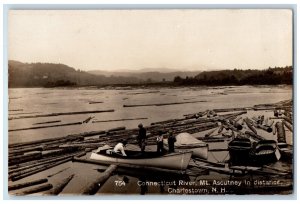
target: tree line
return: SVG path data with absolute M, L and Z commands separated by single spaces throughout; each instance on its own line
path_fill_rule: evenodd
M 284 67 L 278 67 L 270 68 L 263 70 L 244 70 L 236 69 L 232 70 L 210 71 L 209 72 L 205 71 L 201 73 L 194 77 L 188 77 L 184 78 L 177 76 L 174 79 L 173 83 L 176 85 L 205 85 L 209 86 L 234 85 L 266 85 L 291 84 L 293 83 L 293 79 L 292 66 L 288 66 Z

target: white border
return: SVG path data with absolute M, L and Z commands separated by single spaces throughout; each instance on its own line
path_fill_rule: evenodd
M 234 0 L 230 1 L 214 0 L 205 0 L 201 1 L 197 0 L 188 0 L 184 1 L 176 0 L 169 1 L 165 0 L 140 1 L 134 0 L 136 1 L 106 0 L 101 1 L 93 0 L 51 0 L 53 1 L 47 0 L 43 1 L 39 0 L 3 0 L 1 4 L 0 10 L 1 14 L 0 20 L 2 25 L 1 40 L 0 47 L 5 47 L 3 39 L 3 4 L 21 4 L 30 7 L 34 7 L 33 3 L 34 4 L 50 6 L 54 4 L 68 6 L 71 2 L 72 6 L 76 3 L 78 7 L 83 6 L 89 4 L 108 4 L 118 6 L 118 4 L 158 4 L 166 4 L 170 3 L 173 5 L 178 4 L 178 7 L 185 6 L 189 6 L 189 4 L 208 4 L 212 7 L 217 6 L 220 4 L 225 7 L 231 5 L 238 4 L 252 7 L 253 4 L 269 6 L 267 5 L 272 4 L 297 4 L 297 11 L 299 11 L 299 3 L 295 0 L 262 0 L 240 1 Z M 223 203 L 240 203 L 241 201 L 235 199 L 252 199 L 241 196 L 205 196 L 205 199 L 216 199 Z M 3 168 L 0 168 L 0 173 L 1 177 L 0 181 L 1 185 L 0 184 L 1 199 L 3 199 Z M 167 196 L 174 202 L 178 199 L 197 199 L 197 198 L 188 196 L 186 197 L 181 196 L 179 197 L 171 197 Z M 272 196 L 268 199 L 280 199 L 278 200 L 271 200 L 272 204 L 277 202 L 282 204 L 283 200 L 282 200 L 276 196 Z M 5 100 L 4 91 L 3 93 L 5 87 L 4 83 L 0 83 L 0 92 L 4 99 Z M 0 117 L 1 118 L 0 127 L 1 131 L 8 124 L 4 122 L 4 117 Z M 81 202 L 82 198 L 81 196 L 76 196 L 72 199 L 80 199 L 75 201 L 70 201 L 73 203 L 77 203 Z M 127 201 L 130 202 L 141 202 L 152 203 L 157 202 L 153 199 L 145 201 Z M 40 203 L 40 200 L 27 200 L 24 202 L 33 203 Z M 10 202 L 14 203 L 16 202 L 20 202 L 20 200 L 6 200 L 5 203 Z M 263 199 L 267 199 L 260 196 L 250 195 L 254 199 L 258 198 Z M 1 49 L 1 63 L 3 66 L 3 49 Z M 204 202 L 200 200 L 202 200 L 203 196 L 199 196 L 200 201 L 194 200 L 195 203 Z M 1 73 L 1 82 L 4 82 L 3 69 Z M 149 199 L 149 197 L 138 196 L 140 197 L 134 199 Z M 94 200 L 91 202 L 103 202 L 107 203 L 107 201 L 101 200 Z M 243 200 L 242 202 L 258 202 L 255 200 Z M 298 41 L 293 43 L 297 51 L 298 46 Z M 169 198 L 158 196 L 157 195 L 156 199 L 167 199 Z M 299 28 L 299 15 L 297 15 L 297 28 Z M 97 197 L 88 197 L 89 200 L 95 199 L 102 199 Z M 298 175 L 295 184 L 300 184 Z M 123 196 L 123 199 L 131 199 L 130 196 Z M 0 105 L 3 106 L 6 101 L 1 100 Z M 0 156 L 3 160 L 3 151 L 0 151 Z M 59 200 L 48 200 L 46 202 L 56 202 Z M 295 195 L 299 195 L 299 188 L 297 188 L 297 192 L 295 192 Z M 295 83 L 295 90 L 298 90 L 297 83 Z M 300 125 L 297 119 L 296 128 Z M 180 200 L 176 201 L 181 203 L 187 201 Z M 64 199 L 64 197 L 55 197 L 59 199 Z M 4 110 L 1 108 L 2 115 L 4 114 Z M 296 73 L 296 78 L 298 78 L 298 70 Z M 112 199 L 116 199 L 116 197 L 111 195 Z M 298 105 L 298 101 L 295 105 L 295 109 Z M 298 138 L 297 143 L 297 148 L 298 146 L 299 140 Z M 297 159 L 298 157 L 299 151 L 297 151 Z M 298 61 L 298 55 L 295 60 Z M 296 100 L 296 91 L 294 96 Z M 210 202 L 213 200 L 205 201 L 206 202 Z M 122 201 L 114 201 L 117 202 L 124 202 Z M 298 169 L 298 162 L 297 165 L 297 171 Z M 297 117 L 297 112 L 295 114 Z M 295 172 L 296 174 L 299 172 Z M 37 199 L 41 199 L 40 197 Z M 231 199 L 233 200 L 226 200 Z

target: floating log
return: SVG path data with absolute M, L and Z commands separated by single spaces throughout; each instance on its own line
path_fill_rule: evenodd
M 103 145 L 105 143 L 101 142 L 103 143 L 90 143 L 86 144 L 88 143 L 82 144 L 64 144 L 59 146 L 59 148 L 98 148 L 98 147 Z M 104 141 L 103 139 L 102 141 Z M 106 141 L 108 141 L 107 139 Z
M 41 161 L 39 160 L 34 163 L 29 164 L 27 165 L 25 163 L 23 164 L 27 166 L 19 166 L 10 170 L 9 169 L 9 174 L 15 173 L 16 172 L 20 172 L 28 169 L 32 169 L 34 167 L 44 165 L 55 162 L 63 160 L 68 158 L 72 158 L 72 157 L 77 155 L 82 152 L 76 152 L 78 153 L 74 153 L 67 155 L 65 155 L 53 158 L 48 158 L 44 159 Z
M 255 107 L 260 107 L 265 106 L 270 107 L 274 107 L 275 104 L 259 104 L 252 106 Z
M 42 179 L 40 179 L 29 182 L 22 183 L 14 185 L 8 186 L 8 191 L 16 190 L 19 189 L 35 185 L 44 183 L 48 182 L 48 179 L 46 178 Z
M 42 153 L 40 152 L 32 152 L 34 153 L 30 153 L 25 155 L 19 155 L 11 157 L 9 157 L 8 162 L 9 165 L 12 165 L 21 163 L 29 161 L 38 159 L 42 158 Z
M 90 101 L 89 104 L 96 104 L 103 103 L 103 101 Z
M 95 181 L 84 189 L 82 193 L 88 195 L 94 195 L 99 189 L 102 184 L 105 183 L 105 182 L 117 168 L 117 165 L 114 165 L 112 164 L 97 178 L 95 178 Z
M 236 127 L 236 130 L 242 130 L 243 128 L 243 127 L 239 122 L 238 123 L 239 119 L 235 120 L 229 120 L 229 121 L 231 124 L 231 126 L 232 124 L 235 129 Z
M 40 129 L 47 128 L 58 127 L 67 126 L 76 125 L 80 125 L 83 123 L 81 122 L 75 122 L 71 123 L 59 124 L 55 125 L 41 126 L 30 127 L 26 128 L 12 129 L 8 130 L 9 132 L 16 131 L 21 131 L 35 129 Z
M 265 165 L 262 167 L 265 168 L 269 169 L 283 173 L 289 173 L 290 175 L 291 171 L 284 170 L 274 167 L 272 167 Z
M 88 132 L 80 133 L 81 136 L 86 137 L 98 135 L 104 134 L 107 132 L 105 131 L 102 130 L 98 131 L 94 131 Z
M 224 174 L 228 174 L 230 175 L 234 173 L 234 172 L 234 170 L 224 167 L 225 168 L 221 167 L 217 167 L 204 165 L 200 165 L 195 163 L 195 165 L 191 164 L 189 164 L 189 166 L 196 167 L 209 170 Z M 235 173 L 240 174 L 242 173 L 240 172 L 235 172 Z
M 259 128 L 269 133 L 270 133 L 274 130 L 270 127 L 259 124 L 254 125 L 258 128 Z
M 234 171 L 238 170 L 242 172 L 244 174 L 246 173 L 244 172 L 249 172 L 251 174 L 255 173 L 256 174 L 260 174 L 267 175 L 271 174 L 279 176 L 277 175 L 286 175 L 286 173 L 275 172 L 262 170 L 262 168 L 260 167 L 243 166 L 231 166 L 230 169 L 233 169 L 234 173 L 237 173 Z
M 227 127 L 233 131 L 238 131 L 237 128 L 230 124 L 229 120 L 225 120 L 224 123 Z
M 44 158 L 47 157 L 55 155 L 61 155 L 65 153 L 67 153 L 74 152 L 78 150 L 78 147 L 67 147 L 65 148 L 53 150 L 44 151 L 43 150 L 42 155 Z
M 158 125 L 160 125 L 170 123 L 174 123 L 187 120 L 186 118 L 183 118 L 179 119 L 173 119 L 167 120 L 156 122 L 151 123 L 151 126 Z
M 159 106 L 174 105 L 182 104 L 193 103 L 206 102 L 208 101 L 204 101 L 202 100 L 200 101 L 190 101 L 180 102 L 166 103 L 162 103 L 146 104 L 140 104 L 128 105 L 124 104 L 123 107 L 133 107 L 148 106 Z
M 228 151 L 228 148 L 213 148 L 215 149 L 210 149 L 207 151 L 213 152 L 226 151 Z
M 225 167 L 225 163 L 218 163 L 209 161 L 205 159 L 203 159 L 196 157 L 198 158 L 194 157 L 191 159 L 205 163 L 210 164 L 214 166 L 223 167 Z
M 82 134 L 77 134 L 75 135 L 69 135 L 65 137 L 60 137 L 45 139 L 33 141 L 27 142 L 17 143 L 13 144 L 9 144 L 9 148 L 13 148 L 26 146 L 42 144 L 42 143 L 44 144 L 48 142 L 56 142 L 60 143 L 65 142 L 72 141 L 76 140 L 81 139 L 83 140 L 83 136 L 80 135 Z
M 247 118 L 245 118 L 244 121 L 248 127 L 253 133 L 257 134 L 257 132 L 255 128 L 251 125 L 251 121 Z
M 218 142 L 224 142 L 225 140 L 226 139 L 218 138 L 208 138 L 206 139 L 202 139 L 202 141 L 207 143 Z
M 205 134 L 205 137 L 209 137 L 211 135 L 218 129 L 220 128 L 218 127 L 214 129 Z
M 256 171 L 261 169 L 261 167 L 257 167 L 245 166 L 230 166 L 230 169 L 242 171 L 244 173 L 247 171 L 252 171 L 250 172 Z
M 290 118 L 283 116 L 285 117 L 271 117 L 268 119 L 283 119 L 290 123 L 291 124 L 293 124 L 292 120 Z
M 223 109 L 213 109 L 214 111 L 218 113 L 219 112 L 228 112 L 241 111 L 245 111 L 248 109 L 244 108 L 227 108 Z
M 88 123 L 90 120 L 94 118 L 94 116 L 91 116 L 89 117 L 82 122 L 83 123 Z
M 217 116 L 217 113 L 212 110 L 208 110 L 207 113 L 207 117 L 213 117 Z
M 23 109 L 11 109 L 8 111 L 23 111 Z
M 65 163 L 72 160 L 72 157 L 65 159 L 60 161 L 48 164 L 47 165 L 36 168 L 34 170 L 30 171 L 26 171 L 26 173 L 15 175 L 13 176 L 12 174 L 11 179 L 13 181 L 15 181 L 29 176 L 40 172 L 51 168 L 58 165 Z
M 52 188 L 53 188 L 52 184 L 43 184 L 43 185 L 29 189 L 20 193 L 15 194 L 18 195 L 27 195 L 40 192 L 48 190 Z
M 282 122 L 277 122 L 275 125 L 275 127 L 277 131 L 277 142 L 280 143 L 286 143 L 286 138 L 284 126 Z
M 24 148 L 22 149 L 9 151 L 9 154 L 22 154 L 26 152 L 39 151 L 43 151 L 44 147 L 42 146 L 35 146 L 37 147 Z
M 185 117 L 185 119 L 198 119 L 199 117 L 203 117 L 202 116 L 201 112 L 193 114 L 188 114 L 184 115 Z
M 30 114 L 41 113 L 39 112 L 22 112 L 20 113 L 9 113 L 9 115 L 26 115 Z
M 65 171 L 71 167 L 66 167 L 68 168 L 65 168 L 53 174 L 46 176 L 49 178 L 58 174 Z
M 92 123 L 108 122 L 110 122 L 122 121 L 137 120 L 145 120 L 149 118 L 124 118 L 126 119 L 122 119 L 108 120 L 96 121 L 92 121 Z
M 257 111 L 264 110 L 272 110 L 276 107 L 253 107 L 253 110 Z
M 259 135 L 254 133 L 255 132 L 245 131 L 245 135 L 249 136 L 258 141 L 265 140 L 265 138 Z
M 84 114 L 97 113 L 110 112 L 114 112 L 113 108 L 108 110 L 100 110 L 86 111 L 70 112 L 53 113 L 47 114 L 34 115 L 28 116 L 12 117 L 11 117 L 7 120 L 21 119 L 28 118 L 32 118 L 47 117 L 51 117 L 65 115 L 73 115 Z
M 56 120 L 52 121 L 49 121 L 36 123 L 32 124 L 35 125 L 45 124 L 54 123 L 58 123 L 62 121 L 60 120 Z
M 46 194 L 53 195 L 58 195 L 73 178 L 75 174 L 73 174 L 68 177 L 64 179 L 57 185 L 48 192 L 44 193 Z
M 113 128 L 108 130 L 107 132 L 111 132 L 123 130 L 126 130 L 126 127 L 124 126 L 119 127 Z

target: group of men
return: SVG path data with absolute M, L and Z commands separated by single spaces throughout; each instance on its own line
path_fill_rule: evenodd
M 147 131 L 146 130 L 143 126 L 144 125 L 140 123 L 138 126 L 139 128 L 139 130 L 137 138 L 138 144 L 141 149 L 141 152 L 144 153 L 145 151 L 147 135 Z M 164 135 L 163 137 L 163 132 L 161 129 L 158 133 L 156 140 L 157 144 L 157 153 L 161 154 L 164 152 L 163 143 Z M 172 131 L 169 131 L 168 134 L 168 143 L 169 153 L 174 152 L 174 144 L 176 141 L 176 137 L 174 136 Z M 127 141 L 122 141 L 124 142 L 119 143 L 115 146 L 113 151 L 116 152 L 121 152 L 123 156 L 127 156 L 124 150 L 125 147 L 127 143 Z

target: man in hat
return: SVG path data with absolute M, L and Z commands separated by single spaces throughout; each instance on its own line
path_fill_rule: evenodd
M 141 123 L 138 125 L 139 129 L 138 138 L 137 136 L 138 143 L 140 147 L 142 152 L 144 152 L 146 144 L 146 129 L 144 128 L 142 123 Z

